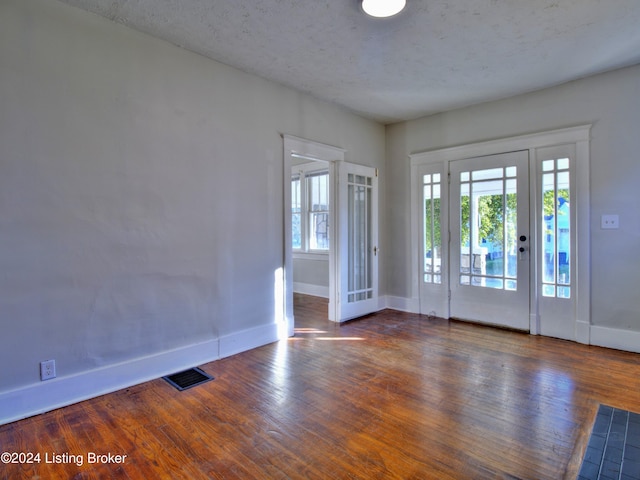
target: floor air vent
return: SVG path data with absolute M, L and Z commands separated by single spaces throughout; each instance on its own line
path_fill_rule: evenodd
M 176 388 L 181 391 L 207 382 L 215 378 L 202 371 L 200 368 L 193 368 L 188 370 L 163 377 L 165 380 Z

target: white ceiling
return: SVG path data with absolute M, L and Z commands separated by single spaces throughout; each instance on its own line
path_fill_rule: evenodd
M 408 0 L 406 9 L 397 16 L 387 19 L 373 19 L 364 15 L 357 0 L 61 0 L 229 65 L 341 105 L 359 114 L 384 123 L 390 123 L 539 89 L 609 70 L 640 63 L 640 0 Z

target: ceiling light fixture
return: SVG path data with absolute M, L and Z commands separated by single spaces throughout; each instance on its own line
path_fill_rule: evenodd
M 403 10 L 406 4 L 406 0 L 362 0 L 362 7 L 365 13 L 373 17 L 382 18 L 390 17 L 397 14 Z

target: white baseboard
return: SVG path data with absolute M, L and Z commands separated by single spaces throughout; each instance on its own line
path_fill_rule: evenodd
M 315 296 L 325 298 L 329 298 L 330 296 L 329 287 L 317 285 L 298 282 L 293 282 L 293 292 L 297 293 Z
M 576 341 L 583 344 L 590 344 L 591 340 L 591 327 L 588 322 L 578 320 L 576 323 Z
M 171 374 L 270 343 L 278 339 L 277 325 L 273 324 L 246 330 L 208 341 L 117 364 L 111 365 L 69 376 L 56 378 L 10 391 L 0 393 L 0 425 L 8 423 L 66 406 Z
M 640 353 L 640 332 L 628 330 L 597 326 L 591 325 L 590 332 L 590 344 L 610 348 L 638 353 Z
M 270 324 L 241 331 L 228 335 L 220 337 L 220 358 L 224 358 L 255 348 L 271 343 L 279 340 L 278 333 L 278 329 L 276 324 Z
M 590 325 L 588 322 L 578 321 L 576 324 L 576 342 L 637 353 L 640 353 L 640 331 L 635 331 Z M 419 299 L 402 297 L 388 296 L 381 296 L 380 299 L 381 308 L 385 308 L 412 313 L 419 313 Z M 531 334 L 539 334 L 539 327 L 537 323 L 537 317 L 531 315 Z
M 419 313 L 420 309 L 419 304 L 419 299 L 415 298 L 398 297 L 388 295 L 380 298 L 385 298 L 385 308 L 411 313 Z

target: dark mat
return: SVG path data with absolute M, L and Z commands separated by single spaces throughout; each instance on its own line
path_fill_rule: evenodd
M 209 381 L 214 378 L 197 367 L 181 372 L 163 377 L 168 382 L 176 388 L 181 391 Z
M 578 480 L 640 480 L 640 414 L 619 409 L 600 404 L 578 478 Z

